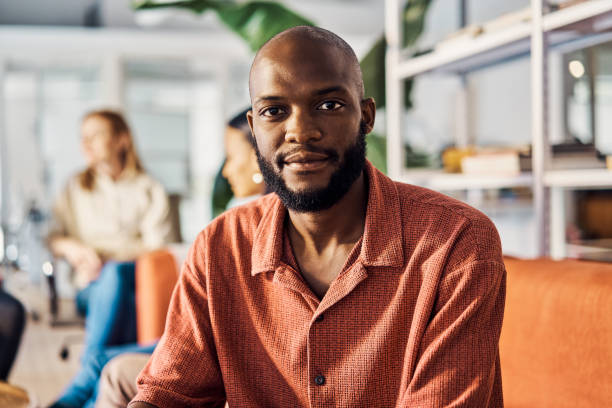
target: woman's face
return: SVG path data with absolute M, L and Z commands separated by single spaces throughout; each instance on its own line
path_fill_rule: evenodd
M 110 123 L 102 117 L 94 115 L 86 118 L 82 123 L 81 132 L 81 145 L 88 165 L 93 167 L 103 163 L 108 163 L 118 157 L 121 148 L 120 144 L 113 135 L 113 130 Z
M 235 196 L 239 198 L 264 193 L 264 183 L 257 184 L 253 180 L 253 175 L 259 172 L 255 150 L 247 140 L 240 130 L 227 126 L 225 135 L 226 161 L 222 171 L 223 176 L 228 180 Z

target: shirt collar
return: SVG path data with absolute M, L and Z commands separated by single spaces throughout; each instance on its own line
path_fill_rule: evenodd
M 402 236 L 402 221 L 400 217 L 400 206 L 398 193 L 394 182 L 379 171 L 370 163 L 366 162 L 365 173 L 368 179 L 369 190 L 364 231 L 361 250 L 358 260 L 365 266 L 382 266 L 397 267 L 404 264 L 404 256 Z M 274 271 L 282 265 L 284 222 L 287 210 L 278 197 L 274 194 L 261 219 L 254 238 L 252 254 L 252 275 L 264 272 Z

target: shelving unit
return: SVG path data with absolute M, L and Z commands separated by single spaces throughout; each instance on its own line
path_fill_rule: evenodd
M 612 0 L 592 0 L 545 14 L 542 0 L 531 0 L 531 17 L 527 20 L 489 33 L 485 32 L 467 41 L 457 41 L 455 46 L 447 44 L 419 57 L 411 58 L 401 48 L 401 16 L 406 0 L 386 0 L 387 74 L 387 158 L 389 175 L 394 179 L 421 185 L 438 190 L 460 190 L 514 187 L 531 187 L 533 192 L 533 203 L 536 222 L 538 248 L 537 253 L 541 255 L 549 254 L 556 258 L 565 256 L 564 189 L 612 187 L 612 171 L 602 169 L 552 170 L 546 123 L 547 101 L 547 65 L 548 51 L 556 49 L 566 51 L 595 45 L 612 39 L 612 33 L 606 31 L 612 29 Z M 456 74 L 460 75 L 517 58 L 529 56 L 531 65 L 532 147 L 532 172 L 513 177 L 478 176 L 455 174 L 445 174 L 440 171 L 408 170 L 402 165 L 404 161 L 402 144 L 403 80 L 422 74 Z
M 524 173 L 514 176 L 510 175 L 506 176 L 496 175 L 467 175 L 455 173 L 446 173 L 442 170 L 431 169 L 418 169 L 404 172 L 397 180 L 407 183 L 420 185 L 431 189 L 447 191 L 450 190 L 459 190 L 480 189 L 484 188 L 491 189 L 518 187 L 528 187 L 532 185 L 533 181 L 531 173 Z

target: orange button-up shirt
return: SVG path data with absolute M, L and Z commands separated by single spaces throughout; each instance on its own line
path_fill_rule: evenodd
M 322 300 L 315 295 L 301 275 L 295 261 L 285 227 L 287 211 L 275 194 L 227 212 L 204 229 L 193 245 L 172 298 L 163 337 L 138 380 L 139 392 L 133 401 L 144 401 L 160 407 L 220 407 L 227 401 L 230 407 L 503 407 L 498 345 L 504 308 L 505 273 L 498 234 L 488 218 L 467 205 L 427 189 L 394 182 L 368 164 L 366 170 L 369 188 L 364 234 Z

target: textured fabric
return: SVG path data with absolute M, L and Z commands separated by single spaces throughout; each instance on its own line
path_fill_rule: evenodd
M 322 300 L 318 299 L 299 273 L 284 226 L 287 211 L 274 194 L 229 211 L 214 221 L 199 235 L 191 249 L 171 301 L 165 332 L 153 356 L 139 377 L 139 392 L 133 401 L 144 401 L 160 407 L 221 407 L 227 399 L 230 407 L 503 407 L 498 345 L 504 308 L 505 274 L 499 238 L 493 224 L 481 213 L 456 200 L 422 188 L 394 182 L 368 164 L 367 171 L 369 189 L 364 234 Z
M 172 240 L 173 234 L 168 199 L 162 186 L 147 174 L 126 171 L 117 181 L 103 174 L 97 174 L 93 191 L 86 191 L 81 187 L 78 177 L 73 177 L 56 200 L 53 210 L 53 221 L 50 236 L 65 236 L 74 238 L 94 248 L 104 260 L 131 261 L 144 252 L 159 248 Z M 77 281 L 78 286 L 85 287 L 85 282 Z
M 505 262 L 508 273 L 508 287 L 506 303 L 506 314 L 500 340 L 500 357 L 503 370 L 504 396 L 507 407 L 569 408 L 580 407 L 612 407 L 612 264 L 572 260 L 554 261 L 549 259 L 525 260 L 506 258 Z

